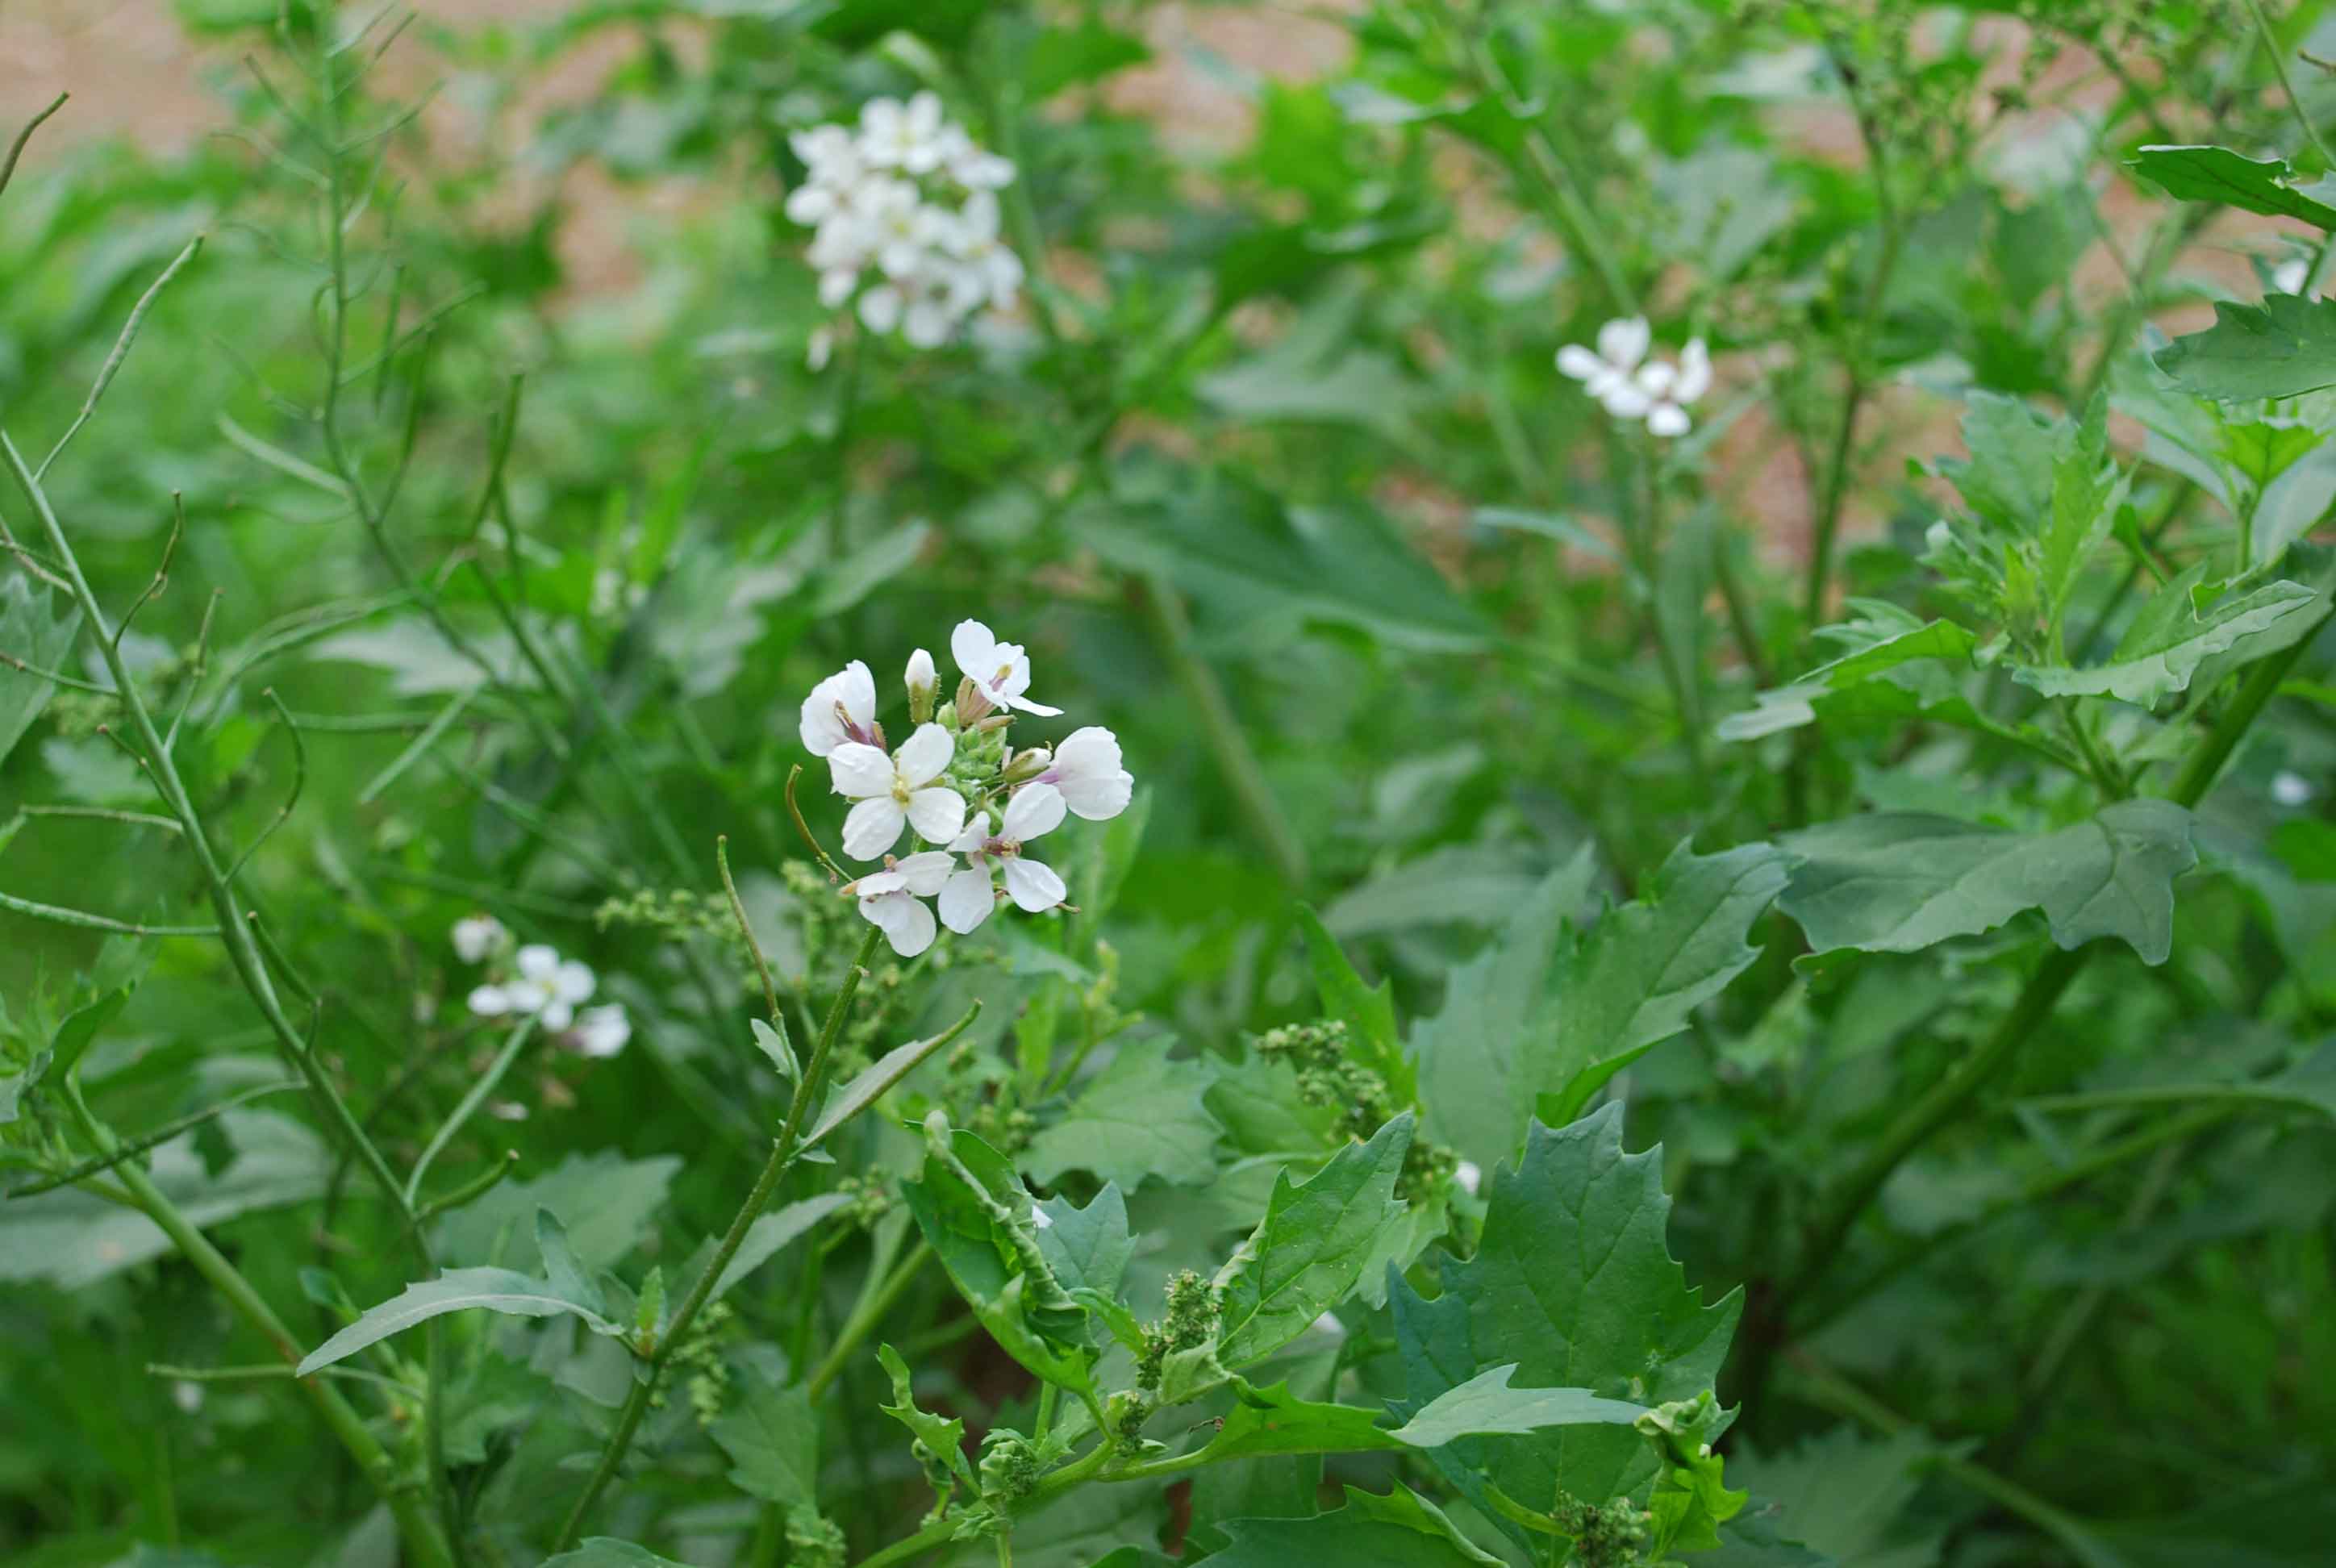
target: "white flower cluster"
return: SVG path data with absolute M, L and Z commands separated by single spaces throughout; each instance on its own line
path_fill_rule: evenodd
M 1563 374 L 1584 384 L 1584 390 L 1617 419 L 1643 419 L 1651 433 L 1666 437 L 1684 436 L 1691 425 L 1687 411 L 1711 385 L 1711 365 L 1704 341 L 1699 336 L 1688 342 L 1677 364 L 1647 357 L 1651 343 L 1650 328 L 1643 317 L 1609 321 L 1598 331 L 1596 350 L 1571 344 L 1557 351 L 1556 365 Z
M 455 922 L 451 939 L 458 957 L 466 964 L 489 964 L 494 979 L 473 989 L 467 1000 L 471 1011 L 480 1018 L 533 1017 L 546 1031 L 587 1057 L 604 1057 L 618 1054 L 629 1041 L 631 1027 L 624 1008 L 617 1004 L 580 1008 L 597 990 L 597 978 L 588 965 L 565 959 L 550 945 L 533 944 L 513 948 L 511 932 L 490 914 L 474 914 Z M 507 952 L 512 958 L 508 970 L 500 962 Z
M 950 649 L 963 677 L 951 702 L 936 706 L 939 680 L 930 653 L 917 649 L 904 674 L 913 732 L 895 750 L 875 717 L 876 687 L 868 666 L 857 660 L 817 685 L 801 705 L 800 733 L 804 747 L 829 762 L 834 791 L 854 802 L 845 822 L 842 847 L 852 860 L 883 862 L 883 868 L 842 888 L 902 958 L 921 954 L 938 934 L 934 912 L 924 901 L 937 899 L 940 923 L 963 935 L 987 920 L 1001 894 L 1027 913 L 1044 912 L 1063 903 L 1067 890 L 1060 875 L 1027 853 L 1027 846 L 1075 815 L 1105 821 L 1126 808 L 1134 787 L 1116 737 L 1106 728 L 1084 726 L 1054 748 L 1013 749 L 1006 735 L 1014 711 L 1052 717 L 1062 711 L 1029 699 L 1030 665 L 1023 647 L 998 641 L 987 625 L 966 619 L 951 633 Z M 916 847 L 905 858 L 892 856 L 905 828 L 912 831 Z
M 784 204 L 789 219 L 816 230 L 806 258 L 820 273 L 820 297 L 829 308 L 840 308 L 856 297 L 860 323 L 879 335 L 897 331 L 913 346 L 930 349 L 952 339 L 968 318 L 983 308 L 1007 310 L 1017 299 L 1024 275 L 1022 261 L 1002 239 L 998 190 L 1015 179 L 1014 164 L 978 146 L 959 125 L 946 120 L 939 97 L 926 91 L 906 102 L 882 97 L 864 104 L 857 131 L 842 124 L 824 124 L 790 137 L 808 175 Z M 813 344 L 813 366 L 823 362 L 831 337 L 823 332 Z

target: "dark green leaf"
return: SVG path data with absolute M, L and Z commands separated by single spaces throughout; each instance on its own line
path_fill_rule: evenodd
M 878 1407 L 904 1425 L 931 1457 L 959 1481 L 978 1493 L 979 1485 L 963 1451 L 964 1423 L 956 1417 L 943 1417 L 922 1410 L 915 1402 L 909 1368 L 894 1349 L 888 1344 L 879 1347 L 879 1359 L 892 1384 L 893 1404 Z
M 1173 1183 L 1194 1184 L 1208 1182 L 1215 1174 L 1214 1146 L 1219 1129 L 1202 1100 L 1215 1074 L 1208 1064 L 1197 1059 L 1171 1059 L 1169 1040 L 1155 1039 L 1126 1045 L 1103 1071 L 1084 1085 L 1057 1121 L 1037 1132 L 1022 1155 L 1022 1167 L 1037 1181 L 1052 1183 L 1068 1170 L 1084 1170 L 1132 1192 L 1151 1175 Z
M 1392 1193 L 1413 1135 L 1413 1117 L 1407 1113 L 1390 1120 L 1366 1144 L 1348 1144 L 1305 1183 L 1292 1184 L 1286 1170 L 1278 1174 L 1265 1217 L 1217 1276 L 1222 1316 L 1218 1355 L 1226 1368 L 1235 1369 L 1252 1364 L 1290 1341 L 1349 1294 L 1383 1232 L 1403 1212 Z
M 818 1417 L 803 1385 L 783 1388 L 767 1378 L 749 1377 L 732 1388 L 725 1401 L 723 1412 L 709 1427 L 710 1436 L 733 1462 L 728 1479 L 752 1495 L 784 1505 L 815 1503 L 819 1466 Z
M 1366 985 L 1312 907 L 1300 905 L 1297 913 L 1319 998 L 1327 1014 L 1346 1023 L 1358 1059 L 1383 1076 L 1399 1105 L 1412 1105 L 1416 1094 L 1416 1068 L 1402 1050 L 1396 1020 L 1391 983 L 1384 978 L 1375 989 Z
M 1134 1249 L 1123 1195 L 1116 1185 L 1107 1183 L 1084 1210 L 1072 1204 L 1066 1197 L 1056 1196 L 1039 1203 L 1036 1208 L 1050 1222 L 1037 1229 L 1037 1240 L 1055 1275 L 1066 1290 L 1090 1290 L 1106 1298 L 1115 1298 Z
M 594 1537 L 586 1539 L 579 1547 L 546 1559 L 540 1568 L 687 1568 L 689 1566 L 658 1555 L 634 1543 L 608 1537 Z

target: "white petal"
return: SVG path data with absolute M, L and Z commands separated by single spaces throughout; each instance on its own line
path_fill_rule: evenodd
M 555 998 L 548 1002 L 540 1010 L 540 1022 L 547 1031 L 556 1033 L 566 1030 L 574 1019 L 574 1008 L 569 1001 Z
M 955 840 L 962 826 L 965 811 L 964 800 L 952 789 L 937 786 L 913 792 L 907 808 L 907 814 L 919 837 L 930 843 L 947 844 Z
M 949 875 L 939 895 L 940 919 L 952 931 L 963 934 L 975 930 L 988 919 L 994 907 L 995 898 L 990 879 L 987 872 L 967 867 Z
M 1037 782 L 1021 789 L 1010 799 L 1004 814 L 1002 837 L 1023 842 L 1042 836 L 1062 823 L 1067 808 L 1063 794 L 1055 784 Z
M 898 841 L 907 820 L 901 806 L 888 795 L 860 801 L 847 816 L 842 837 L 843 852 L 855 860 L 869 861 L 878 859 L 892 848 Z
M 512 1000 L 503 988 L 492 985 L 482 985 L 471 991 L 468 999 L 468 1006 L 473 1014 L 482 1017 L 500 1017 L 512 1011 Z
M 881 285 L 862 294 L 858 304 L 858 311 L 863 324 L 871 331 L 881 334 L 894 330 L 898 326 L 905 307 L 905 302 L 899 289 L 889 285 Z
M 1004 879 L 1007 891 L 1017 905 L 1027 912 L 1037 913 L 1053 908 L 1064 901 L 1067 890 L 1062 879 L 1043 863 L 1015 857 L 1007 861 L 1004 869 Z
M 971 853 L 978 851 L 990 835 L 990 816 L 986 809 L 974 813 L 966 823 L 962 832 L 946 846 L 948 850 L 960 853 Z
M 1682 404 L 1692 404 L 1703 394 L 1711 384 L 1711 365 L 1706 344 L 1700 337 L 1690 340 L 1682 353 L 1678 378 L 1672 389 L 1673 399 Z
M 1455 1168 L 1455 1177 L 1459 1185 L 1471 1196 L 1478 1194 L 1482 1182 L 1482 1168 L 1471 1161 L 1460 1160 Z
M 1564 375 L 1578 380 L 1588 381 L 1601 375 L 1607 368 L 1604 362 L 1590 349 L 1579 345 L 1567 345 L 1557 351 L 1555 365 Z
M 1132 799 L 1133 775 L 1123 770 L 1109 774 L 1062 780 L 1057 786 L 1071 812 L 1089 821 L 1110 820 L 1124 812 Z
M 1638 388 L 1650 397 L 1660 398 L 1669 394 L 1676 381 L 1678 373 L 1675 367 L 1662 361 L 1653 361 L 1642 366 L 1636 375 L 1635 383 Z
M 930 783 L 946 770 L 954 754 L 955 742 L 949 732 L 936 723 L 922 724 L 899 748 L 893 765 L 900 780 L 913 789 Z
M 581 962 L 571 960 L 561 964 L 550 982 L 552 996 L 562 1001 L 573 1003 L 589 999 L 596 989 L 597 981 L 593 971 Z
M 1040 704 L 1016 695 L 1001 695 L 1003 702 L 1007 706 L 1021 711 L 1042 716 L 1058 716 L 1064 710 L 1058 707 Z
M 1610 363 L 1626 369 L 1636 365 L 1645 355 L 1651 341 L 1650 328 L 1643 317 L 1608 321 L 1600 330 L 1597 340 L 1600 355 Z
M 951 653 L 961 672 L 978 682 L 986 682 L 994 672 L 997 662 L 998 644 L 990 628 L 978 621 L 968 619 L 959 623 L 952 631 L 950 641 Z
M 894 872 L 906 890 L 919 896 L 930 898 L 940 891 L 956 864 L 953 856 L 944 850 L 932 850 L 909 856 L 896 862 Z
M 932 912 L 923 902 L 902 891 L 861 901 L 861 912 L 883 931 L 891 947 L 900 958 L 914 958 L 928 949 L 934 939 L 937 928 Z
M 1124 765 L 1122 749 L 1114 732 L 1104 726 L 1089 726 L 1075 731 L 1054 749 L 1052 768 L 1064 777 L 1102 775 L 1120 770 Z
M 847 895 L 863 899 L 874 898 L 886 893 L 905 891 L 910 883 L 907 876 L 897 869 L 890 869 L 856 879 L 840 891 Z
M 834 792 L 856 800 L 889 795 L 895 781 L 894 761 L 878 747 L 857 742 L 849 742 L 840 745 L 828 754 Z
M 1610 414 L 1617 418 L 1629 419 L 1642 417 L 1651 405 L 1651 399 L 1635 386 L 1625 384 L 1615 386 L 1601 398 L 1602 405 Z
M 597 1058 L 613 1057 L 622 1051 L 631 1037 L 631 1027 L 628 1015 L 622 1006 L 614 1004 L 584 1010 L 577 1020 L 575 1045 L 585 1056 Z
M 515 956 L 516 969 L 521 977 L 539 985 L 547 984 L 557 971 L 560 964 L 559 955 L 553 948 L 544 944 L 530 944 L 520 949 Z
M 929 650 L 920 648 L 913 651 L 907 664 L 904 676 L 904 685 L 911 695 L 932 692 L 937 687 L 938 678 L 934 662 Z
M 1655 407 L 1647 417 L 1648 427 L 1653 434 L 1667 437 L 1675 437 L 1686 434 L 1690 427 L 1690 421 L 1686 413 L 1675 404 L 1666 403 Z

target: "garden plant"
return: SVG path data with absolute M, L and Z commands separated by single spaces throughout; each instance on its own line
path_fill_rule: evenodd
M 212 132 L 171 148 L 90 120 L 70 78 L 0 109 L 0 1559 L 15 1568 L 1322 1568 L 2326 1563 L 2336 1544 L 2336 7 L 2302 0 L 1365 0 L 1311 7 L 1070 0 L 631 0 L 502 6 L 175 0 Z

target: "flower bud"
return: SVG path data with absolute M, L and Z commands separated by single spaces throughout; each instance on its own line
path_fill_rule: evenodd
M 933 659 L 929 651 L 920 648 L 914 651 L 908 662 L 905 679 L 912 722 L 920 725 L 930 720 L 933 713 L 938 688 L 938 678 Z
M 1002 781 L 1010 785 L 1035 778 L 1046 768 L 1052 759 L 1050 751 L 1045 747 L 1031 747 L 1013 755 L 1002 773 Z

